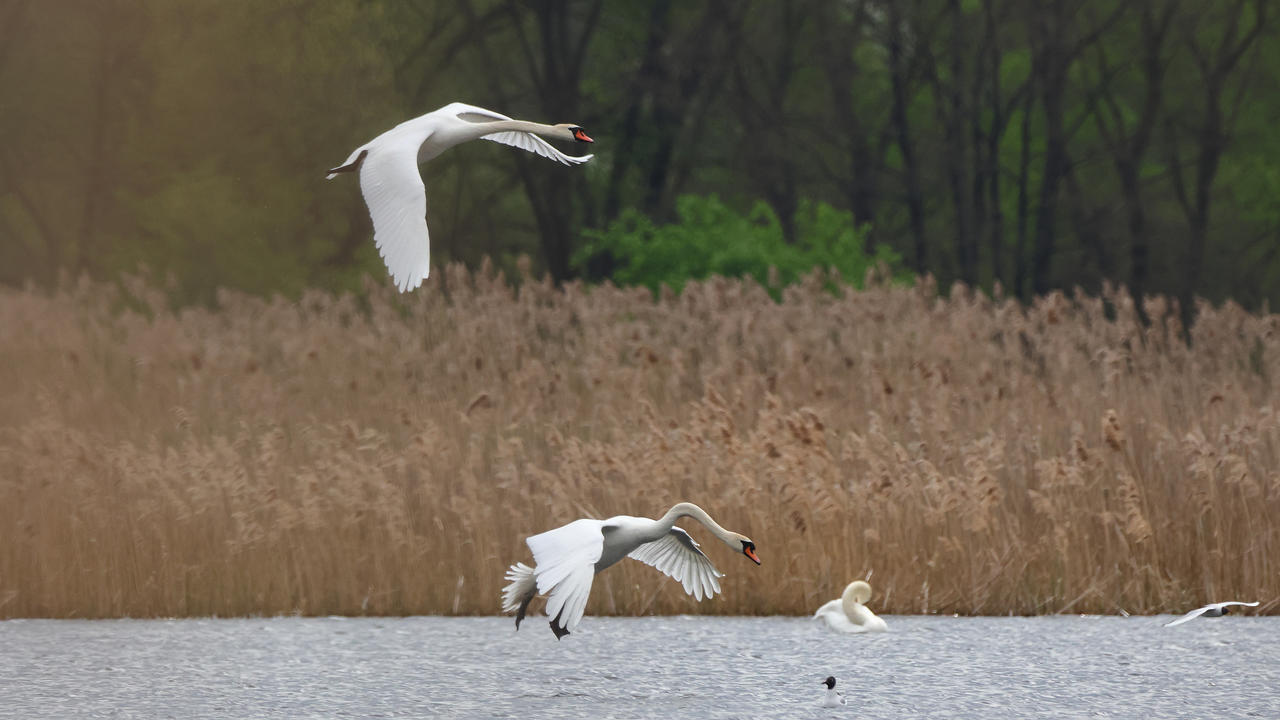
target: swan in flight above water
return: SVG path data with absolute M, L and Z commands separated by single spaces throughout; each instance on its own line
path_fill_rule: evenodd
M 417 165 L 433 159 L 449 148 L 470 140 L 485 139 L 519 148 L 567 165 L 586 163 L 594 155 L 572 156 L 564 154 L 540 137 L 586 143 L 594 141 L 576 124 L 549 125 L 517 120 L 495 112 L 463 103 L 452 104 L 400 124 L 354 150 L 343 164 L 328 171 L 327 180 L 341 173 L 358 171 L 361 189 L 373 222 L 375 243 L 398 289 L 403 292 L 416 288 L 429 275 L 430 259 L 425 190 Z
M 839 691 L 835 690 L 836 680 L 833 676 L 828 676 L 823 682 L 827 689 L 822 704 L 823 707 L 839 707 L 847 704 L 846 698 Z
M 712 597 L 721 590 L 718 578 L 723 577 L 687 532 L 673 525 L 678 518 L 691 517 L 699 521 L 724 543 L 759 565 L 754 542 L 747 537 L 724 529 L 696 504 L 682 502 L 675 505 L 660 519 L 618 516 L 603 520 L 583 519 L 525 539 L 534 557 L 535 568 L 518 563 L 511 566 L 505 576 L 511 583 L 503 589 L 503 612 L 517 611 L 515 622 L 518 629 L 535 594 L 549 595 L 546 606 L 551 628 L 558 639 L 576 629 L 584 613 L 594 576 L 627 556 L 652 566 L 683 585 L 686 592 L 699 600 Z
M 847 633 L 884 632 L 888 630 L 885 621 L 877 616 L 863 604 L 871 598 L 872 593 L 871 586 L 866 582 L 859 580 L 848 584 L 840 599 L 832 600 L 825 604 L 816 611 L 814 619 L 822 618 L 832 629 Z
M 1181 617 L 1165 624 L 1164 627 L 1169 627 L 1178 625 L 1184 623 L 1201 616 L 1210 617 L 1219 617 L 1229 614 L 1229 606 L 1237 606 L 1256 607 L 1260 603 L 1256 601 L 1251 603 L 1235 601 L 1230 601 L 1210 604 L 1187 613 Z

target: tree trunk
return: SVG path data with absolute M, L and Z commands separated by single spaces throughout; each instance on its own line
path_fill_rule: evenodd
M 905 191 L 913 243 L 913 262 L 915 272 L 920 275 L 928 273 L 928 262 L 925 231 L 923 199 L 915 150 L 906 110 L 908 75 L 903 54 L 902 19 L 898 9 L 898 2 L 888 4 L 890 75 L 892 94 L 891 122 L 903 160 L 905 179 Z

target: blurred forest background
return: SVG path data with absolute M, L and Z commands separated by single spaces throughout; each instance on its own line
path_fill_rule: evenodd
M 211 0 L 0 0 L 0 283 L 54 285 L 63 273 L 109 278 L 145 267 L 170 284 L 176 303 L 212 301 L 217 286 L 296 296 L 305 288 L 358 289 L 362 275 L 385 277 L 358 189 L 350 178 L 325 183 L 322 174 L 360 144 L 403 120 L 459 99 L 528 120 L 581 123 L 597 141 L 595 162 L 573 170 L 487 143 L 456 147 L 425 169 L 435 263 L 492 261 L 509 270 L 524 253 L 553 278 L 653 280 L 635 271 L 636 245 L 666 223 L 696 224 L 690 213 L 768 227 L 784 244 L 804 241 L 804 228 L 827 222 L 858 228 L 857 248 L 907 271 L 1028 297 L 1060 287 L 1098 291 L 1109 281 L 1143 294 L 1235 299 L 1252 308 L 1280 297 L 1280 53 L 1272 4 L 1265 0 L 901 0 L 650 0 L 294 0 L 254 3 Z

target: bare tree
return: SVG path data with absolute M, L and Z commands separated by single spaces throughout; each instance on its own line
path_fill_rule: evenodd
M 1165 76 L 1169 63 L 1167 42 L 1172 24 L 1181 0 L 1137 0 L 1140 59 L 1136 66 L 1140 81 L 1138 94 L 1130 93 L 1129 86 L 1119 82 L 1129 62 L 1112 60 L 1107 43 L 1094 43 L 1092 54 L 1099 80 L 1088 95 L 1093 120 L 1110 156 L 1119 180 L 1130 240 L 1128 286 L 1141 324 L 1149 324 L 1144 305 L 1149 273 L 1150 242 L 1141 172 L 1163 107 Z M 1134 97 L 1138 100 L 1136 107 L 1131 101 Z
M 529 77 L 519 78 L 544 117 L 577 117 L 579 122 L 589 123 L 590 119 L 581 115 L 582 82 L 586 67 L 587 52 L 599 22 L 603 0 L 509 0 L 501 4 L 501 17 Z M 547 268 L 558 283 L 571 277 L 570 260 L 579 223 L 577 214 L 590 218 L 596 213 L 591 196 L 582 191 L 581 173 L 564 173 L 562 168 L 518 152 L 511 155 L 532 211 Z M 490 45 L 491 35 L 481 32 L 482 16 L 470 0 L 458 0 L 458 8 L 467 21 L 463 31 L 473 39 L 481 72 L 492 96 L 507 107 L 516 92 L 510 88 L 509 66 L 499 64 Z
M 1232 77 L 1266 26 L 1269 0 L 1236 0 L 1228 6 L 1214 4 L 1207 6 L 1206 14 L 1223 11 L 1221 34 L 1211 43 L 1204 40 L 1199 23 L 1186 23 L 1181 29 L 1181 44 L 1189 53 L 1198 76 L 1198 86 L 1202 90 L 1198 116 L 1189 125 L 1194 158 L 1190 163 L 1184 160 L 1178 141 L 1178 119 L 1173 115 L 1165 115 L 1166 140 L 1165 147 L 1171 168 L 1171 176 L 1176 198 L 1188 222 L 1189 230 L 1182 276 L 1178 294 L 1183 328 L 1187 338 L 1194 318 L 1194 298 L 1201 282 L 1212 204 L 1212 190 L 1222 155 L 1226 150 L 1236 115 L 1248 83 L 1248 76 Z M 1191 164 L 1191 182 L 1186 177 L 1186 167 Z M 1234 97 L 1226 98 L 1230 91 L 1235 79 Z
M 891 124 L 894 129 L 895 140 L 902 155 L 906 201 L 913 245 L 913 265 L 916 273 L 922 275 L 929 271 L 929 258 L 927 254 L 924 201 L 915 142 L 907 109 L 910 96 L 914 91 L 916 56 L 906 46 L 907 22 L 897 1 L 885 3 L 890 82 L 892 87 Z
M 879 197 L 877 182 L 883 166 L 888 128 L 887 122 L 876 123 L 874 119 L 865 117 L 858 104 L 855 88 L 860 72 L 855 55 L 870 24 L 868 1 L 862 0 L 841 4 L 824 0 L 815 6 L 821 40 L 816 50 L 831 98 L 831 110 L 835 125 L 839 130 L 831 140 L 844 144 L 844 168 L 832 174 L 842 187 L 856 224 L 874 224 Z
M 1090 26 L 1079 28 L 1076 17 L 1084 0 L 1051 0 L 1043 6 L 1030 9 L 1030 21 L 1033 68 L 1044 118 L 1045 151 L 1040 190 L 1035 213 L 1035 232 L 1032 261 L 1032 288 L 1034 293 L 1043 294 L 1051 289 L 1051 264 L 1056 251 L 1059 194 L 1069 171 L 1068 142 L 1081 123 L 1068 123 L 1067 90 L 1070 70 L 1083 51 L 1097 41 L 1099 37 L 1117 21 L 1125 7 L 1123 3 L 1118 4 L 1106 17 Z
M 710 0 L 690 22 L 678 22 L 670 0 L 657 0 L 650 5 L 643 49 L 637 70 L 624 81 L 627 89 L 622 125 L 613 141 L 615 150 L 604 200 L 603 221 L 613 220 L 621 210 L 624 186 L 628 174 L 638 174 L 644 181 L 641 209 L 652 216 L 666 218 L 696 156 L 699 143 L 706 130 L 710 107 L 721 90 L 733 61 L 732 38 L 738 36 L 746 4 L 727 0 Z

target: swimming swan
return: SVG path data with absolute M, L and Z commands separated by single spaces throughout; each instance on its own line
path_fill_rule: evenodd
M 836 679 L 832 676 L 828 676 L 823 682 L 827 689 L 822 702 L 822 707 L 839 707 L 847 704 L 847 700 L 840 691 L 835 690 Z
M 673 525 L 681 517 L 691 517 L 699 521 L 728 546 L 760 565 L 753 541 L 745 536 L 724 529 L 699 507 L 691 503 L 683 502 L 674 505 L 660 520 L 620 515 L 604 520 L 582 519 L 526 539 L 536 565 L 532 568 L 521 563 L 511 565 L 504 578 L 512 582 L 503 589 L 503 612 L 516 611 L 517 630 L 535 593 L 549 595 L 546 606 L 551 628 L 558 639 L 576 629 L 584 613 L 594 576 L 625 557 L 631 557 L 652 566 L 683 585 L 686 592 L 698 599 L 713 597 L 721 589 L 717 578 L 723 577 L 687 532 Z
M 848 584 L 840 599 L 830 601 L 819 608 L 813 617 L 822 619 L 833 629 L 846 633 L 883 632 L 887 631 L 887 624 L 863 604 L 871 598 L 872 593 L 871 586 L 866 582 L 859 580 Z
M 326 179 L 331 179 L 339 173 L 358 171 L 361 189 L 373 222 L 375 243 L 400 292 L 418 287 L 429 274 L 430 265 L 425 189 L 417 164 L 429 161 L 451 147 L 475 139 L 484 139 L 516 147 L 568 165 L 586 163 L 594 155 L 568 156 L 539 137 L 590 143 L 594 141 L 579 126 L 572 124 L 549 125 L 517 120 L 495 112 L 463 103 L 452 103 L 437 110 L 400 124 L 354 150 L 341 166 L 329 170 Z
M 1187 613 L 1181 617 L 1165 624 L 1164 627 L 1170 627 L 1184 623 L 1201 616 L 1210 617 L 1218 617 L 1229 614 L 1229 606 L 1237 606 L 1256 607 L 1260 603 L 1256 601 L 1251 603 L 1247 602 L 1230 601 L 1210 604 Z

